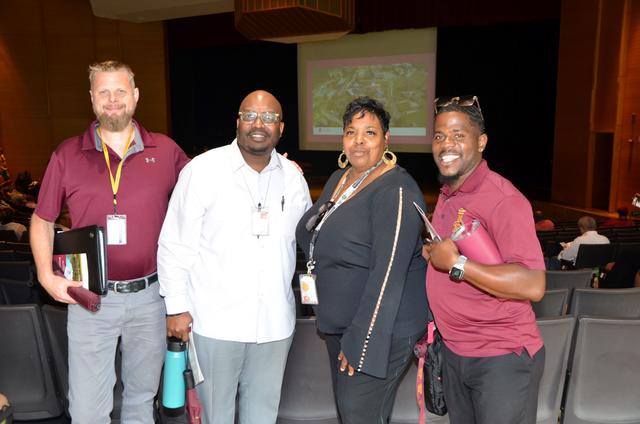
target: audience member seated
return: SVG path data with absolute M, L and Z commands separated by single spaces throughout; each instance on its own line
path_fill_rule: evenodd
M 633 220 L 629 217 L 629 209 L 626 207 L 621 207 L 616 210 L 618 217 L 610 219 L 600 224 L 600 228 L 624 227 L 633 226 L 634 224 Z
M 640 257 L 634 249 L 621 248 L 617 255 L 614 262 L 607 265 L 607 271 L 603 279 L 600 280 L 599 285 L 600 288 L 623 288 L 640 287 Z
M 562 268 L 561 264 L 564 262 L 574 265 L 575 263 L 580 244 L 608 244 L 610 243 L 609 239 L 605 236 L 598 234 L 596 220 L 590 216 L 584 216 L 578 219 L 577 225 L 581 235 L 577 237 L 572 241 L 567 243 L 562 242 L 560 243 L 563 249 L 558 255 L 557 258 L 550 258 L 547 262 L 547 269 L 552 270 L 557 270 Z
M 7 206 L 0 206 L 0 230 L 9 230 L 13 231 L 16 235 L 16 240 L 21 240 L 23 233 L 27 230 L 26 226 L 16 222 L 13 222 L 13 218 L 14 210 Z
M 549 231 L 555 229 L 555 225 L 553 221 L 545 217 L 541 210 L 537 210 L 534 212 L 535 230 L 538 231 Z

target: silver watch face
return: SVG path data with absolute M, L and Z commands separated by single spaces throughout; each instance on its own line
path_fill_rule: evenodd
M 449 273 L 450 277 L 455 281 L 459 281 L 463 278 L 464 274 L 464 270 L 460 267 L 454 265 L 451 269 Z

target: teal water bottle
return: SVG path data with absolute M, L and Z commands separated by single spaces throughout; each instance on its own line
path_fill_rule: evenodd
M 177 416 L 184 413 L 185 403 L 185 385 L 184 372 L 187 368 L 186 343 L 179 339 L 170 336 L 167 340 L 167 350 L 164 365 L 163 388 L 162 402 L 164 413 L 168 416 Z

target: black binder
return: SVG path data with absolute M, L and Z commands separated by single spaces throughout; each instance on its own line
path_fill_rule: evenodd
M 103 227 L 93 225 L 56 233 L 55 233 L 53 255 L 63 255 L 85 253 L 87 256 L 87 260 L 89 280 L 89 290 L 98 295 L 106 295 L 108 290 L 107 275 L 106 240 Z

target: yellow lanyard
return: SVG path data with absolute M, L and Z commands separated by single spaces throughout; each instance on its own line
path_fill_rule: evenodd
M 129 136 L 129 140 L 125 148 L 123 156 L 118 166 L 116 172 L 116 176 L 114 180 L 111 169 L 108 149 L 102 137 L 101 128 L 97 129 L 101 142 L 106 164 L 109 172 L 110 181 L 112 189 L 113 195 L 114 215 L 116 212 L 117 199 L 116 197 L 119 187 L 122 169 L 126 154 L 127 153 L 132 142 L 134 137 L 134 130 L 135 128 L 132 123 L 132 128 Z

